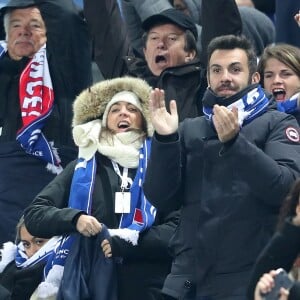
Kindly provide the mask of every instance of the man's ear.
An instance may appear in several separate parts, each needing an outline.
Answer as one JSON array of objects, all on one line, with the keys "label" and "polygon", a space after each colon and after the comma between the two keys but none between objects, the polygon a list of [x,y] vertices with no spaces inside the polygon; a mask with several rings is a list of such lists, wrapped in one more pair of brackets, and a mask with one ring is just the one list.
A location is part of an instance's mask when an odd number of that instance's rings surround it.
[{"label": "man's ear", "polygon": [[191,61],[195,58],[196,54],[196,51],[195,50],[191,50],[193,51],[186,52],[185,61],[185,63],[187,63]]},{"label": "man's ear", "polygon": [[252,83],[259,83],[260,81],[260,74],[257,72],[255,72],[252,76]]},{"label": "man's ear", "polygon": [[143,51],[144,57],[147,63],[147,50],[144,46]]},{"label": "man's ear", "polygon": [[296,207],[296,214],[299,215],[300,215],[300,205],[299,203]]},{"label": "man's ear", "polygon": [[209,70],[207,70],[206,75],[208,86],[209,88],[210,86],[210,81]]}]

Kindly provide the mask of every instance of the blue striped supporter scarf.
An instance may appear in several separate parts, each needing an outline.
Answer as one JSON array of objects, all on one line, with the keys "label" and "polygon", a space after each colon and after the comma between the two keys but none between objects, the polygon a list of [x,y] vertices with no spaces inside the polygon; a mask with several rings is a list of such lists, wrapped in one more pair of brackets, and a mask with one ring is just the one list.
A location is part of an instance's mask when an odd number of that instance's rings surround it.
[{"label": "blue striped supporter scarf", "polygon": [[[98,140],[101,128],[101,123],[98,119],[85,124],[76,126],[73,131],[74,140],[79,147],[79,157],[75,169],[71,185],[69,200],[69,207],[78,209],[83,211],[90,215],[92,204],[92,196],[97,164],[96,163],[95,153],[98,148]],[[150,139],[146,139],[140,146],[138,158],[137,171],[130,190],[131,196],[131,208],[129,213],[123,213],[120,220],[119,229],[109,229],[110,236],[115,235],[136,245],[139,237],[139,233],[152,226],[156,214],[156,210],[148,201],[144,195],[142,187],[147,163],[150,153],[150,149],[151,143]],[[69,253],[72,249],[73,242],[78,237],[78,233],[64,236],[60,244],[52,261],[50,259],[45,269],[45,280],[40,285],[38,289],[38,295],[41,299],[53,296],[57,294],[63,273],[64,265]]]},{"label": "blue striped supporter scarf", "polygon": [[211,89],[207,89],[203,99],[203,110],[204,114],[207,119],[212,121],[213,111],[213,106],[216,104],[225,106],[230,110],[235,106],[238,110],[238,114],[239,124],[241,127],[246,124],[251,122],[252,120],[266,112],[267,108],[269,104],[269,100],[266,96],[264,91],[261,86],[257,84],[253,84],[245,89],[230,97],[226,98],[217,96]]},{"label": "blue striped supporter scarf", "polygon": [[[23,125],[19,130],[17,134],[17,139],[22,147],[27,153],[47,162],[47,169],[55,174],[59,174],[62,170],[59,156],[53,142],[48,142],[42,131],[46,121],[53,109],[54,97],[53,88],[49,70],[46,49],[46,45],[43,45],[33,57],[27,65],[20,76],[19,89],[19,95],[21,114]],[[5,41],[0,41],[0,59],[7,51],[7,45]]]},{"label": "blue striped supporter scarf", "polygon": [[16,266],[21,269],[29,267],[41,262],[43,262],[46,264],[47,260],[52,256],[60,240],[60,237],[53,237],[38,250],[34,255],[29,258],[26,254],[23,244],[21,242],[17,245],[11,242],[7,242],[3,244],[3,249],[0,250],[1,256],[2,258],[0,262],[0,273],[2,273],[6,266],[15,259]]},{"label": "blue striped supporter scarf", "polygon": [[298,92],[288,99],[287,99],[283,101],[277,101],[277,109],[282,112],[288,113],[289,114],[293,114],[299,112],[299,105],[298,105],[300,93]]}]

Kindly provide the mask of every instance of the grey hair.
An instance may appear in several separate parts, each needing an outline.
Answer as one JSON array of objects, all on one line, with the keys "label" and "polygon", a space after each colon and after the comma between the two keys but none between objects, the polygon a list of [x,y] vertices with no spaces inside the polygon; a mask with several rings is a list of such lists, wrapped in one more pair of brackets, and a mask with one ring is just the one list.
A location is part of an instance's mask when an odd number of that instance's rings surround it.
[{"label": "grey hair", "polygon": [[7,11],[4,16],[4,21],[3,19],[4,24],[4,28],[6,36],[6,42],[8,38],[9,25],[11,13],[10,11]]}]

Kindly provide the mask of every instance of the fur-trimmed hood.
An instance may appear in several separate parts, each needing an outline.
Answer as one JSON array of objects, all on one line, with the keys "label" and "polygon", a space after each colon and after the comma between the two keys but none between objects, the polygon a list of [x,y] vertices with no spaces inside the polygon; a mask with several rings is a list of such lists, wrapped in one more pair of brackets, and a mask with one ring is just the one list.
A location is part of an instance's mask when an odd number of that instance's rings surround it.
[{"label": "fur-trimmed hood", "polygon": [[145,118],[147,125],[147,132],[148,136],[152,136],[153,130],[151,123],[149,111],[149,99],[151,88],[146,81],[138,78],[128,77],[121,77],[102,81],[91,86],[90,88],[86,89],[79,94],[75,100],[73,106],[73,118],[72,125],[73,127],[96,119],[102,119],[103,114],[107,105],[114,95],[122,91],[129,91],[135,93],[138,97],[141,104],[143,117]]}]

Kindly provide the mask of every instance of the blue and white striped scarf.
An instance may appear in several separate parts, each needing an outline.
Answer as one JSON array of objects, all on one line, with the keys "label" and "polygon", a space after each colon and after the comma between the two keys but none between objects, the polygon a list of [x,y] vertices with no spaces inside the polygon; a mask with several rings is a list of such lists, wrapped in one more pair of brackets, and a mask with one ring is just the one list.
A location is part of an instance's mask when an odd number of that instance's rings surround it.
[{"label": "blue and white striped scarf", "polygon": [[46,263],[49,257],[55,252],[55,248],[56,248],[60,241],[61,237],[59,237],[55,236],[45,243],[34,255],[29,258],[28,258],[26,254],[23,246],[20,242],[17,247],[16,257],[15,258],[16,266],[19,268],[24,268],[29,267],[38,263],[42,261]]},{"label": "blue and white striped scarf", "polygon": [[225,106],[230,110],[235,106],[238,110],[238,115],[240,127],[244,125],[251,122],[252,120],[266,112],[267,108],[269,104],[269,100],[261,86],[256,84],[250,86],[238,93],[228,98],[220,97],[213,93],[211,89],[207,89],[203,99],[203,110],[204,114],[208,120],[212,121],[213,111],[213,106],[216,104]]},{"label": "blue and white striped scarf", "polygon": [[119,228],[125,228],[136,231],[141,232],[150,227],[151,227],[154,221],[156,213],[156,209],[152,206],[146,198],[143,191],[142,186],[143,184],[151,147],[151,139],[148,138],[144,141],[143,146],[140,150],[139,159],[139,163],[136,175],[132,185],[130,189],[131,197],[131,202],[130,213],[123,213],[120,222]]},{"label": "blue and white striped scarf", "polygon": [[295,94],[289,99],[287,99],[283,101],[277,101],[277,109],[282,112],[284,112],[290,114],[299,113],[298,100],[300,94],[299,92]]},{"label": "blue and white striped scarf", "polygon": [[9,242],[3,244],[3,249],[0,250],[1,255],[0,270],[1,274],[4,269],[10,262],[14,260],[17,267],[21,269],[25,268],[30,267],[41,262],[46,263],[51,256],[55,251],[55,249],[59,243],[61,237],[53,237],[46,243],[35,253],[29,258],[26,254],[23,244],[20,242],[17,246],[15,243]]}]

